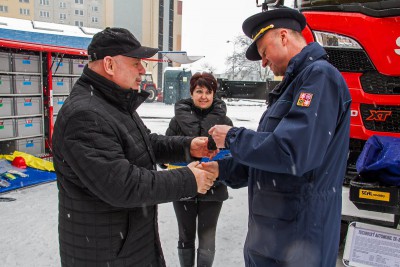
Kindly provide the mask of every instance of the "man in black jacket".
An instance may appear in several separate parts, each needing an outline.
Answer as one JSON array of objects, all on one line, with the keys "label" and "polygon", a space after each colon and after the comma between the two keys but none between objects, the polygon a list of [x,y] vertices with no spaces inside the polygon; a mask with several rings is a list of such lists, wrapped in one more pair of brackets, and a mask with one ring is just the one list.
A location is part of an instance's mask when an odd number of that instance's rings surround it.
[{"label": "man in black jacket", "polygon": [[58,115],[53,137],[53,153],[59,191],[59,238],[61,262],[62,266],[165,266],[158,233],[156,204],[172,201],[206,192],[212,185],[215,178],[212,174],[196,168],[197,163],[193,162],[186,167],[175,170],[156,172],[156,163],[162,163],[167,160],[180,161],[191,161],[194,157],[213,156],[207,149],[207,138],[169,137],[151,134],[137,114],[136,110],[147,97],[149,93],[138,91],[142,76],[146,72],[140,59],[151,57],[157,53],[157,49],[141,46],[140,42],[127,30],[119,28],[107,28],[94,36],[88,50],[90,60]]}]

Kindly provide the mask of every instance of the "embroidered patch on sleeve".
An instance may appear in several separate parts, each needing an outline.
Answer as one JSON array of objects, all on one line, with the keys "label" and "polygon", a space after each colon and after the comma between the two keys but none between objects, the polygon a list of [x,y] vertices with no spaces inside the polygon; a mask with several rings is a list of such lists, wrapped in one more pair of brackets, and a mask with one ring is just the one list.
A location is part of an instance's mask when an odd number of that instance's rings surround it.
[{"label": "embroidered patch on sleeve", "polygon": [[301,92],[297,102],[297,106],[308,107],[310,106],[313,95],[312,93],[307,93]]}]

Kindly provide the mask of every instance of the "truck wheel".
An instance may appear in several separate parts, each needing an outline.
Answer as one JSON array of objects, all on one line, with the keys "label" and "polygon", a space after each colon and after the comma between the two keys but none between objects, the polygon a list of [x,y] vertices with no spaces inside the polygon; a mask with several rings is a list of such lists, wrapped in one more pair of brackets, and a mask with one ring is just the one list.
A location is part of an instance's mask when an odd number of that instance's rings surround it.
[{"label": "truck wheel", "polygon": [[146,87],[146,91],[150,94],[148,98],[147,97],[146,102],[150,103],[156,100],[157,96],[157,92],[155,88],[151,87],[147,88]]}]

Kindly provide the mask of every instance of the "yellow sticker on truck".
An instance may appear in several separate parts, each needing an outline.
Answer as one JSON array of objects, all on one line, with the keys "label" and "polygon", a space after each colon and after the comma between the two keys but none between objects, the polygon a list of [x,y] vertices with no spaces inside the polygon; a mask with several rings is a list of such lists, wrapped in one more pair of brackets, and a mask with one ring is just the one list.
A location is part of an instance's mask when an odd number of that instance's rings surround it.
[{"label": "yellow sticker on truck", "polygon": [[375,191],[371,190],[360,189],[359,192],[359,198],[366,199],[368,199],[380,201],[384,201],[389,202],[390,200],[390,193],[388,192]]}]

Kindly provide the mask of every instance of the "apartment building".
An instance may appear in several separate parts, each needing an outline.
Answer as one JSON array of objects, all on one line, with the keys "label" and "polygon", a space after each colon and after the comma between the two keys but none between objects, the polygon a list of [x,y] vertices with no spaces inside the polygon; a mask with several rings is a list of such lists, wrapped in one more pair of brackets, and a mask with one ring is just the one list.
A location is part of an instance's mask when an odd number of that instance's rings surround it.
[{"label": "apartment building", "polygon": [[[0,17],[9,17],[28,20],[70,25],[77,26],[83,28],[95,28],[102,29],[106,27],[121,27],[129,29],[141,42],[143,45],[157,47],[162,51],[181,51],[182,27],[182,0],[0,0]],[[146,69],[153,73],[153,77],[160,86],[162,81],[163,69],[172,63],[150,61]],[[163,59],[162,52],[157,57]]]}]

